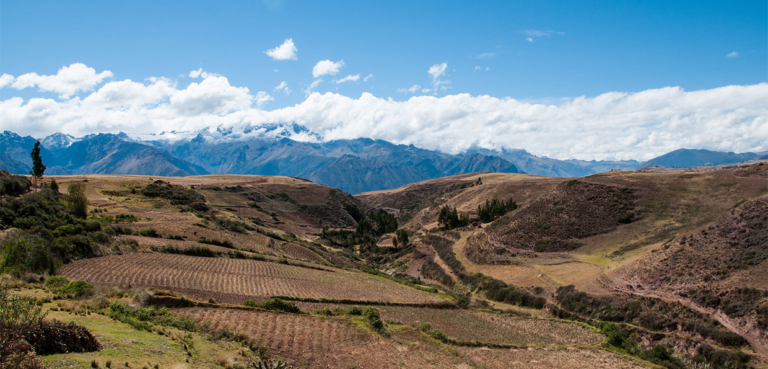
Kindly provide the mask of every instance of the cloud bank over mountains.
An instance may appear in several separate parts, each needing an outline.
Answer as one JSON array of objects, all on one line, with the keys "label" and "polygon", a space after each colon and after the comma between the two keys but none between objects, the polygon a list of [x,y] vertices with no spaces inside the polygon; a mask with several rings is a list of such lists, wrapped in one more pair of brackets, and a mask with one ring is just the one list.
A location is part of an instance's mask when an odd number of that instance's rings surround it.
[{"label": "cloud bank over mountains", "polygon": [[[598,96],[561,99],[559,104],[547,104],[481,95],[413,96],[403,102],[365,92],[357,99],[334,93],[310,93],[302,103],[281,109],[263,110],[272,97],[265,91],[252,92],[246,87],[233,86],[226,77],[201,70],[190,72],[190,77],[201,78],[181,87],[181,81],[163,77],[152,77],[140,82],[128,80],[110,80],[115,76],[109,71],[98,72],[80,63],[62,68],[56,75],[42,76],[30,73],[14,77],[7,74],[0,76],[0,89],[38,88],[41,93],[54,93],[57,98],[47,96],[28,99],[13,97],[0,102],[0,129],[41,138],[56,131],[77,136],[93,133],[158,133],[162,131],[193,131],[213,126],[259,125],[285,122],[304,125],[325,140],[366,137],[456,154],[474,146],[488,149],[523,148],[534,154],[560,159],[646,160],[679,148],[696,148],[739,152],[768,150],[768,84],[720,87],[706,90],[686,91],[678,87],[667,87],[636,92],[607,92]],[[330,61],[314,74],[332,75],[342,66]],[[446,69],[439,63],[431,73],[436,88]],[[287,87],[282,84],[274,90],[281,91]]]}]

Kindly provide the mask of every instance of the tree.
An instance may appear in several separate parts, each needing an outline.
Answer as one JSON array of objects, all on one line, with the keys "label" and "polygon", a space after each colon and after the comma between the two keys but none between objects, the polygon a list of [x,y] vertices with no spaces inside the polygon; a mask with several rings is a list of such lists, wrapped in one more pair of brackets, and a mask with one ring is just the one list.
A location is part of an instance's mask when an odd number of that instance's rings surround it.
[{"label": "tree", "polygon": [[406,246],[409,244],[409,240],[408,233],[405,229],[400,229],[396,231],[396,236],[398,240],[398,241],[402,246]]},{"label": "tree", "polygon": [[396,236],[392,238],[392,243],[394,248],[397,249],[398,247],[398,241],[397,236]]},{"label": "tree", "polygon": [[32,169],[30,172],[33,178],[35,188],[37,187],[37,183],[38,179],[42,179],[46,167],[43,163],[40,154],[40,141],[37,141],[35,144],[31,154],[33,164]]},{"label": "tree", "polygon": [[81,218],[85,219],[87,216],[87,197],[85,191],[86,187],[84,183],[80,182],[75,183],[71,183],[68,187],[68,200],[73,211],[75,215]]},{"label": "tree", "polygon": [[51,191],[58,195],[59,191],[59,187],[55,179],[52,179],[50,185],[50,187]]},{"label": "tree", "polygon": [[469,224],[469,220],[468,216],[464,215],[459,216],[459,215],[456,209],[446,205],[441,210],[438,217],[438,223],[446,230],[448,230],[468,225]]}]

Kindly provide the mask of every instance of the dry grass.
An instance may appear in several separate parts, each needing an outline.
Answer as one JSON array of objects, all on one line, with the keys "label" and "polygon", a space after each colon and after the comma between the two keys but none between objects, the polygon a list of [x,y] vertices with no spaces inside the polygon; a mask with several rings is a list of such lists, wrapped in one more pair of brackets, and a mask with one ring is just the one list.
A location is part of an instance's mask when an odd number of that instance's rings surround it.
[{"label": "dry grass", "polygon": [[429,323],[433,329],[439,329],[446,333],[451,339],[468,342],[477,341],[489,343],[531,346],[564,345],[569,346],[575,345],[596,346],[604,342],[604,336],[580,325],[561,321],[523,317],[511,315],[471,310],[454,310],[400,307],[381,307],[380,310],[383,318],[414,326],[419,326],[423,323]]},{"label": "dry grass", "polygon": [[571,369],[594,368],[617,369],[644,368],[650,366],[619,355],[596,349],[579,349],[573,348],[548,350],[550,349],[527,350],[505,349],[469,348],[465,348],[460,351],[488,369],[516,368],[548,368]]},{"label": "dry grass", "polygon": [[317,270],[268,262],[217,258],[205,258],[153,253],[102,257],[72,262],[62,267],[61,274],[71,279],[78,279],[97,284],[145,286],[164,288],[213,299],[219,302],[241,303],[245,299],[263,299],[275,296],[287,296],[299,298],[347,300],[407,304],[429,304],[446,302],[439,297],[372,276],[335,269],[335,272]]}]

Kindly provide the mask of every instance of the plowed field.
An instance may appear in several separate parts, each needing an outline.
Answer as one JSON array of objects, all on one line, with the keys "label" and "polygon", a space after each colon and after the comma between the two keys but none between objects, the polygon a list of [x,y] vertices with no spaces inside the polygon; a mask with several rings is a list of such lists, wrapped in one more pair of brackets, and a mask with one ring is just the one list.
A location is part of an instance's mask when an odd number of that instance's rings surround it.
[{"label": "plowed field", "polygon": [[466,359],[447,352],[438,345],[423,341],[418,341],[420,334],[415,332],[395,335],[389,340],[369,333],[351,323],[331,318],[315,318],[297,315],[222,309],[187,308],[174,310],[174,314],[186,316],[198,322],[210,322],[210,328],[231,330],[254,337],[270,348],[272,353],[286,357],[293,366],[303,368],[468,368]]},{"label": "plowed field", "polygon": [[275,296],[287,296],[301,298],[324,299],[405,304],[438,304],[446,301],[437,296],[368,275],[338,270],[331,272],[261,261],[219,258],[207,258],[155,253],[146,253],[104,257],[75,261],[62,267],[61,274],[70,279],[83,280],[97,284],[148,286],[182,291],[203,299],[212,298],[219,302],[240,303],[246,299],[264,299]]}]

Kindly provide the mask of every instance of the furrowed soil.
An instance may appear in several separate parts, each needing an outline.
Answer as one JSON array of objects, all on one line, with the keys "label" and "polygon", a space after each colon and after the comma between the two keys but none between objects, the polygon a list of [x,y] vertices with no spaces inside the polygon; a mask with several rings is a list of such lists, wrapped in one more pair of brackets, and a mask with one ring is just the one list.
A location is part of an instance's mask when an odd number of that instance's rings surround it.
[{"label": "furrowed soil", "polygon": [[84,280],[90,283],[125,286],[150,286],[178,291],[203,300],[212,299],[216,301],[238,304],[247,299],[261,300],[276,296],[287,296],[295,298],[349,300],[371,303],[422,304],[450,304],[438,296],[372,276],[335,269],[331,271],[318,270],[264,261],[197,257],[167,254],[146,253],[103,257],[76,261],[61,267],[61,274],[70,279]]}]

